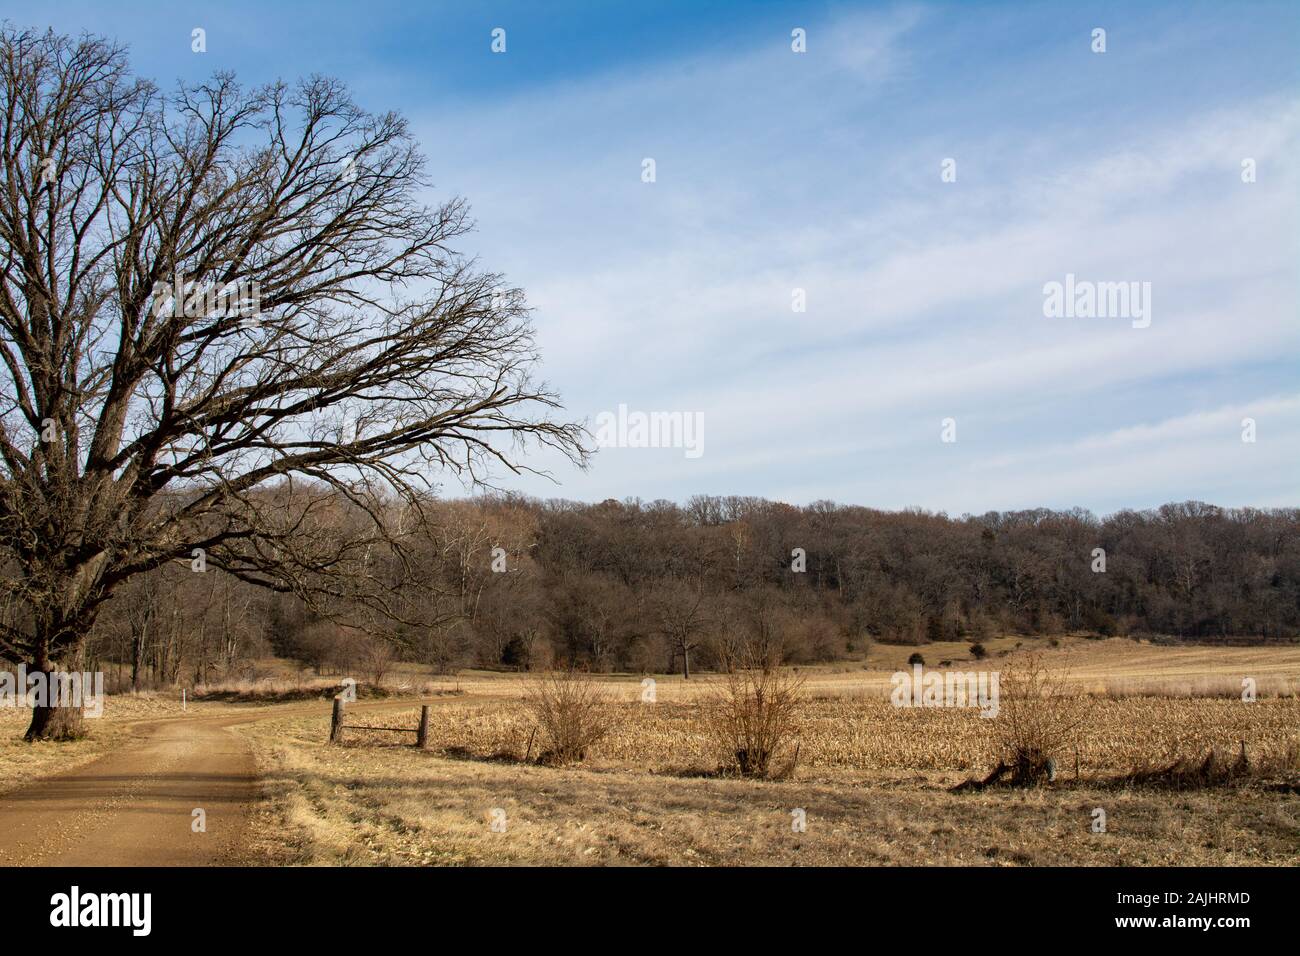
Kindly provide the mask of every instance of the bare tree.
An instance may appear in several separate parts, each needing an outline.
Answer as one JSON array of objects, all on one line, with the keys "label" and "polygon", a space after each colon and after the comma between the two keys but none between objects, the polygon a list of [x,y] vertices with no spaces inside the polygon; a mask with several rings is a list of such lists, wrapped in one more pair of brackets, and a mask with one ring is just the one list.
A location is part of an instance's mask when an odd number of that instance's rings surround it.
[{"label": "bare tree", "polygon": [[465,654],[468,641],[465,635],[467,628],[463,621],[457,620],[448,625],[424,628],[420,632],[413,643],[417,659],[431,666],[436,674],[443,675],[454,673]]},{"label": "bare tree", "polygon": [[157,577],[146,576],[132,582],[136,587],[122,590],[126,600],[126,617],[130,633],[131,665],[131,682],[133,691],[138,692],[143,689],[144,671],[148,653],[151,649],[151,642],[156,639],[156,631],[160,629],[160,620],[164,612],[160,591],[160,581]]},{"label": "bare tree", "polygon": [[396,654],[394,646],[386,641],[371,638],[358,641],[356,660],[365,675],[369,677],[376,688],[380,688],[396,661]]},{"label": "bare tree", "polygon": [[704,606],[706,592],[701,584],[694,587],[678,583],[664,592],[656,603],[659,628],[672,650],[674,658],[680,656],[683,679],[690,679],[690,653],[699,645],[698,636],[707,623],[707,610]]},{"label": "bare tree", "polygon": [[[582,462],[582,429],[552,419],[558,399],[530,376],[536,357],[524,295],[452,248],[470,226],[462,199],[425,205],[425,163],[400,115],[359,109],[339,83],[323,78],[246,90],[229,74],[167,94],[131,74],[123,49],[106,40],[0,30],[0,362],[0,557],[17,572],[4,583],[0,654],[46,672],[79,650],[102,604],[130,577],[178,560],[216,566],[250,583],[299,595],[328,611],[346,595],[383,609],[395,575],[374,573],[380,561],[402,566],[402,540],[389,529],[433,473],[451,470],[474,484],[495,464],[521,471],[524,442],[538,442]],[[28,738],[54,734],[61,716],[45,707],[34,710]]]}]

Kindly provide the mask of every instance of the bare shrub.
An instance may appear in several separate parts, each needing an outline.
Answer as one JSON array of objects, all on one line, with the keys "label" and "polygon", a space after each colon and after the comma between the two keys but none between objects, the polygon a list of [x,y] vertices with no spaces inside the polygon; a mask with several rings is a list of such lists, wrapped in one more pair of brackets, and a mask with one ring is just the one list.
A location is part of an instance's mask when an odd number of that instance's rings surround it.
[{"label": "bare shrub", "polygon": [[588,750],[606,736],[611,726],[611,709],[608,695],[590,675],[576,670],[545,673],[525,687],[525,703],[536,719],[550,745],[539,755],[538,762],[558,765],[581,761],[586,758]]},{"label": "bare shrub", "polygon": [[1039,653],[1031,652],[1016,659],[1001,671],[999,715],[994,719],[998,764],[983,784],[995,783],[1008,776],[1010,783],[1020,786],[1033,786],[1055,778],[1057,758],[1085,719],[1086,712],[1080,700],[1072,699],[1068,691],[1068,671],[1048,669]]},{"label": "bare shrub", "polygon": [[[743,664],[718,678],[702,705],[704,730],[717,746],[727,764],[744,776],[772,776],[774,758],[792,739],[798,714],[804,702],[802,692],[803,679],[750,648],[743,654]],[[788,776],[793,773],[795,760],[793,756],[784,771],[776,776]]]}]

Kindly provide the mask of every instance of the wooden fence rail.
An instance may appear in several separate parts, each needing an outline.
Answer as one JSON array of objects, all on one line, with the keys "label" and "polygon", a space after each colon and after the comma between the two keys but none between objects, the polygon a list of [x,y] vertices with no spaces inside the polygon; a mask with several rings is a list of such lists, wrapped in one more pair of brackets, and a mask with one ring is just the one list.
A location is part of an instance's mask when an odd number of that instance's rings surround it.
[{"label": "wooden fence rail", "polygon": [[416,746],[420,749],[427,749],[430,718],[430,705],[422,705],[419,726],[415,728],[390,727],[359,725],[348,725],[344,724],[345,702],[341,697],[336,697],[333,702],[333,708],[329,740],[329,744],[342,744],[343,729],[375,730],[391,732],[416,734]]}]

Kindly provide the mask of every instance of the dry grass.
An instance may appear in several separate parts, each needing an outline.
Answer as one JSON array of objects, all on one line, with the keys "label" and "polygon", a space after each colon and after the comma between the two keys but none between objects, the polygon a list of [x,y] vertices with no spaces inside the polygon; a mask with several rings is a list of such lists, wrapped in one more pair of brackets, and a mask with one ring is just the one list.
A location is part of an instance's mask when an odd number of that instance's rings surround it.
[{"label": "dry grass", "polygon": [[[515,864],[545,865],[640,864],[701,865],[1004,865],[1224,865],[1300,863],[1300,804],[1278,793],[1248,788],[1188,794],[1089,785],[957,795],[949,792],[952,773],[913,770],[903,773],[848,766],[826,766],[789,781],[760,781],[639,770],[607,756],[622,745],[613,736],[598,747],[607,758],[561,769],[490,760],[447,759],[406,746],[323,747],[327,721],[323,716],[266,721],[240,728],[254,743],[277,813],[265,823],[267,862],[318,864],[444,865]],[[434,724],[444,739],[475,739],[498,724],[492,706],[456,701],[438,707]],[[689,724],[690,707],[667,712],[654,705],[655,720]],[[1101,805],[1109,815],[1107,834],[1091,833],[1092,810]],[[797,808],[807,812],[807,833],[792,832],[790,813]],[[911,711],[914,734],[932,712]],[[928,762],[943,762],[942,749],[935,749]],[[491,823],[503,819],[506,831],[494,833]],[[815,725],[830,718],[824,713],[810,719]]]},{"label": "dry grass", "polygon": [[[529,677],[471,672],[432,683],[429,693],[464,692],[434,708],[429,752],[394,743],[393,735],[349,730],[349,746],[327,747],[328,705],[309,718],[267,709],[266,718],[235,728],[251,741],[272,798],[259,819],[258,858],[268,863],[815,865],[929,864],[1300,865],[1300,804],[1293,789],[1300,781],[1300,650],[1293,648],[1164,648],[1130,642],[1064,639],[1059,649],[1039,645],[1049,666],[1072,671],[1058,708],[1075,728],[1058,747],[1058,782],[1052,787],[953,794],[951,786],[989,768],[999,740],[996,724],[973,709],[894,708],[889,701],[889,673],[902,667],[911,648],[874,648],[868,662],[798,669],[806,702],[791,719],[790,735],[801,747],[796,777],[778,781],[717,777],[717,747],[707,728],[708,681],[656,676],[656,703],[641,702],[641,674],[601,679],[611,724],[580,766],[548,767],[523,762],[536,722],[524,705]],[[26,721],[0,709],[0,787],[52,765],[44,750],[87,761],[130,730],[128,718],[149,716],[146,708],[179,706],[113,697],[86,742],[15,747]],[[971,668],[954,648],[925,647],[926,660],[951,659],[963,669],[1003,670],[1018,659],[1011,638],[988,642],[992,657]],[[1184,783],[1214,749],[1209,779],[1231,777],[1233,785],[1183,789],[1136,774],[1182,766]],[[415,727],[419,702],[375,716],[375,724]],[[1244,740],[1255,772],[1244,778],[1228,772]],[[1255,678],[1261,698],[1250,704],[1239,699],[1242,676]],[[1107,810],[1108,833],[1090,832],[1095,807]],[[807,833],[792,832],[790,813],[806,810]],[[412,689],[428,679],[409,674]],[[198,704],[218,712],[230,704]]]},{"label": "dry grass", "polygon": [[[200,701],[233,702],[268,704],[312,700],[328,700],[340,693],[344,686],[340,681],[330,679],[296,680],[267,678],[256,680],[242,680],[198,685],[194,688],[193,699]],[[363,681],[359,681],[353,686],[356,699],[374,699],[406,694],[433,694],[434,682],[425,681],[418,684],[406,684],[400,687]]]},{"label": "dry grass", "polygon": [[[1285,753],[1288,745],[1300,739],[1300,699],[1268,699],[1249,704],[1228,700],[1066,698],[1060,707],[1081,719],[1075,738],[1067,743],[1058,764],[1063,775],[1072,776],[1076,749],[1083,774],[1124,772],[1146,760],[1158,761],[1204,752],[1212,746],[1236,749],[1246,739],[1253,754]],[[791,732],[800,742],[800,766],[802,775],[854,771],[881,775],[914,771],[958,773],[990,769],[997,742],[996,720],[982,719],[974,709],[909,709],[893,707],[887,700],[849,698],[809,700],[793,721]],[[717,767],[717,752],[700,703],[653,703],[612,703],[610,731],[587,755],[595,766],[670,774],[711,771]],[[472,696],[435,711],[428,742],[433,753],[483,759],[523,759],[535,723],[516,698],[481,700]],[[392,742],[384,735],[349,730],[349,739],[360,745]],[[418,706],[380,721],[415,726]]]},{"label": "dry grass", "polygon": [[1204,755],[1180,756],[1167,763],[1145,761],[1114,782],[1125,787],[1160,788],[1178,790],[1198,790],[1227,787],[1241,787],[1275,780],[1282,789],[1300,793],[1300,780],[1292,779],[1300,769],[1300,744],[1293,742],[1282,751],[1269,751],[1251,756],[1243,740],[1237,752],[1213,745]]},{"label": "dry grass", "polygon": [[[245,727],[267,776],[276,813],[264,827],[267,858],[281,862],[367,864],[977,865],[1300,865],[1300,808],[1292,795],[1257,778],[1229,788],[1182,792],[1123,781],[1135,766],[1157,766],[1171,755],[1233,750],[1246,739],[1252,760],[1294,785],[1300,778],[1300,699],[1285,697],[1246,703],[1238,699],[1063,697],[1058,704],[1078,725],[1074,739],[1064,745],[1059,786],[1020,791],[949,792],[954,783],[987,766],[999,734],[976,710],[894,708],[886,699],[850,694],[807,701],[791,721],[801,745],[799,774],[786,782],[716,777],[716,745],[707,725],[706,681],[658,692],[658,703],[640,703],[639,681],[607,681],[613,719],[608,734],[591,748],[582,767],[550,768],[520,763],[534,722],[519,700],[526,683],[510,679],[466,681],[470,694],[492,689],[496,698],[449,700],[435,710],[428,753],[356,730],[353,747],[324,747],[327,716],[267,721]],[[1100,805],[1108,814],[1108,833],[1091,833],[1092,811]],[[806,810],[807,833],[792,832],[790,813]],[[394,720],[413,723],[415,708]],[[1076,747],[1081,779],[1073,780]],[[490,827],[504,818],[505,833]]]}]

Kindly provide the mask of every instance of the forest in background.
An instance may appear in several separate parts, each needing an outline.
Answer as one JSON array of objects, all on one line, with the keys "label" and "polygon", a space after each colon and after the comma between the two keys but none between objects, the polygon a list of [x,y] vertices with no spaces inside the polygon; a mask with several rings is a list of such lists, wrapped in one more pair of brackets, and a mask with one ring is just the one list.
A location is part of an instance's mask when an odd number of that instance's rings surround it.
[{"label": "forest in background", "polygon": [[420,662],[443,674],[465,667],[524,669],[573,666],[599,671],[662,672],[725,667],[738,648],[757,646],[791,664],[860,657],[872,641],[920,645],[934,641],[981,641],[997,635],[1091,634],[1209,642],[1280,642],[1300,639],[1300,509],[1225,509],[1193,501],[1098,518],[1085,510],[1034,510],[954,517],[917,510],[890,512],[824,502],[798,507],[751,497],[695,496],[686,503],[607,500],[597,504],[498,496],[461,500],[430,500],[412,554],[424,586],[405,598],[425,623],[416,624],[336,606],[315,611],[294,594],[271,592],[212,567],[196,574],[189,563],[173,563],[135,578],[112,599],[94,626],[86,657],[98,667],[114,662],[135,687],[190,685],[252,676],[253,660],[275,654],[321,674],[356,673],[379,679],[400,660]]}]

